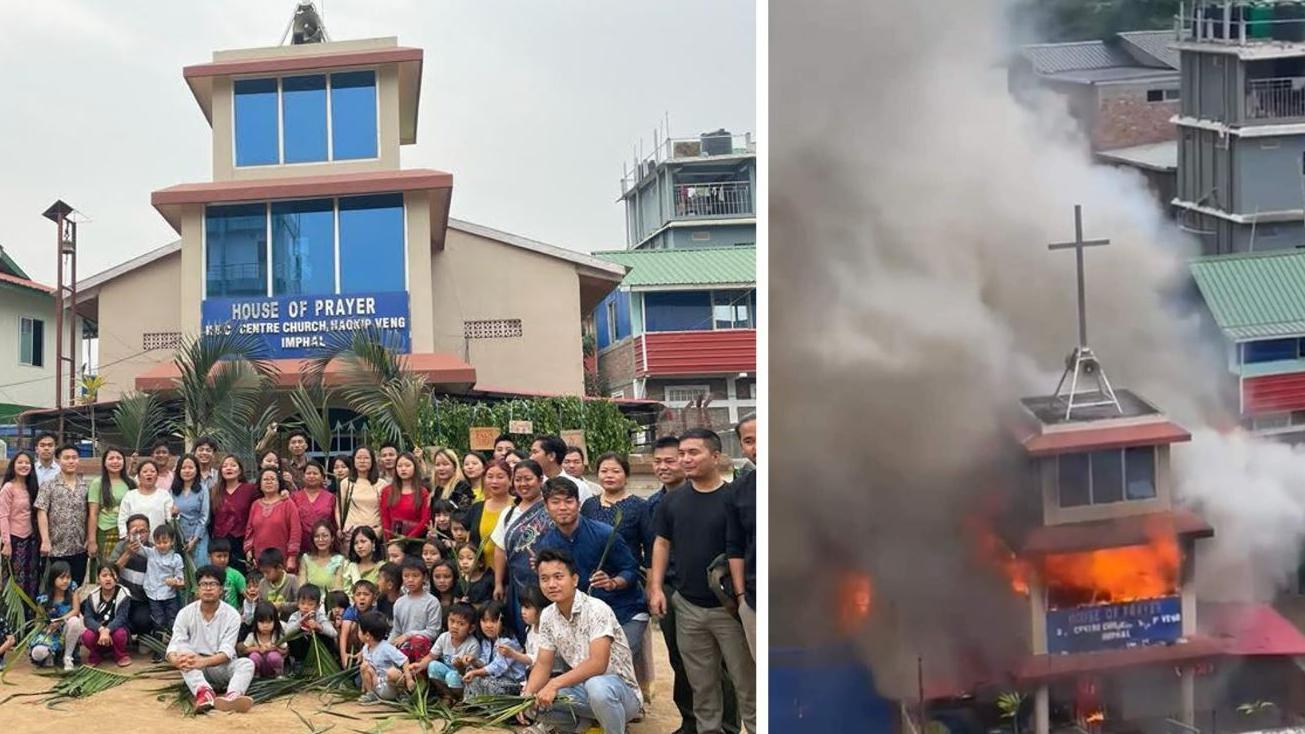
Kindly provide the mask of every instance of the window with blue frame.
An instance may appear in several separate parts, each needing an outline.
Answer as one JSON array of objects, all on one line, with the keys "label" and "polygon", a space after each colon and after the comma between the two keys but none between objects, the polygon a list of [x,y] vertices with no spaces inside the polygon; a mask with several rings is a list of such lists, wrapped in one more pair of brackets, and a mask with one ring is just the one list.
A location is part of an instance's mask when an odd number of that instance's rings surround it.
[{"label": "window with blue frame", "polygon": [[208,206],[206,212],[205,234],[206,252],[206,297],[264,296],[267,292],[267,230],[266,207],[263,203],[227,206]]},{"label": "window with blue frame", "polygon": [[282,90],[281,94],[284,162],[289,163],[324,161],[328,159],[327,144],[327,99],[326,78],[323,74],[310,76],[288,77],[281,80]]},{"label": "window with blue frame", "polygon": [[340,293],[399,291],[405,290],[405,243],[403,197],[400,193],[380,195],[340,198],[339,206]]},{"label": "window with blue frame", "polygon": [[243,297],[391,292],[406,290],[405,223],[402,193],[367,196],[207,207],[205,227],[207,297]]},{"label": "window with blue frame", "polygon": [[753,291],[745,290],[713,291],[713,314],[714,328],[719,329],[752,328],[754,324],[752,314]]},{"label": "window with blue frame", "polygon": [[247,79],[234,81],[234,124],[235,162],[237,166],[265,165],[377,158],[378,151],[376,71],[364,70],[336,73],[328,75],[321,74],[264,79]]},{"label": "window with blue frame", "polygon": [[262,165],[278,163],[278,124],[277,113],[278,83],[276,79],[253,79],[249,80],[237,80],[234,84],[235,161],[237,166]]},{"label": "window with blue frame", "polygon": [[375,71],[357,71],[331,74],[331,111],[333,135],[333,155],[335,160],[376,158],[377,154],[377,109]]},{"label": "window with blue frame", "polygon": [[1286,360],[1293,360],[1301,358],[1302,350],[1302,339],[1279,339],[1248,342],[1243,345],[1244,355],[1243,360],[1246,364]]},{"label": "window with blue frame", "polygon": [[335,294],[335,262],[334,201],[329,199],[272,203],[271,208],[272,228],[273,296]]}]

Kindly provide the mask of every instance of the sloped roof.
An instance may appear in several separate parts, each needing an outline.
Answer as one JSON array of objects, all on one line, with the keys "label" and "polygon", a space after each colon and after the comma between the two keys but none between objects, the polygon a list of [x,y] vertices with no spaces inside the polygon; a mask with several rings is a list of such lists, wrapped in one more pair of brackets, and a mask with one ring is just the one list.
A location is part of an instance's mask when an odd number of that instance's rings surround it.
[{"label": "sloped roof", "polygon": [[1121,42],[1121,47],[1139,63],[1146,66],[1167,67],[1177,70],[1180,64],[1179,51],[1169,48],[1169,44],[1175,41],[1174,32],[1170,30],[1156,30],[1154,31],[1138,31],[1120,32],[1118,35]]},{"label": "sloped roof", "polygon": [[730,247],[609,251],[595,252],[594,256],[631,268],[622,284],[633,288],[663,286],[710,285],[753,285],[756,281],[756,248],[748,246]]},{"label": "sloped roof", "polygon": [[1193,261],[1189,266],[1199,290],[1216,323],[1228,339],[1237,342],[1276,338],[1305,336],[1305,251],[1289,250],[1203,257]]},{"label": "sloped roof", "polygon": [[1022,46],[1020,52],[1033,65],[1034,71],[1040,74],[1052,74],[1068,71],[1133,66],[1138,64],[1132,57],[1118,49],[1099,41],[1034,44]]}]

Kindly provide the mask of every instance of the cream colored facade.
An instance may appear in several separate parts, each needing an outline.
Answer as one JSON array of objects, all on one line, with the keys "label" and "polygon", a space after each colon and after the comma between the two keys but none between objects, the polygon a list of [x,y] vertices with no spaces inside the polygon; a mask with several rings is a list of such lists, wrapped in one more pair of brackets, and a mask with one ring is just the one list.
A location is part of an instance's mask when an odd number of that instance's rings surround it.
[{"label": "cream colored facade", "polygon": [[[453,355],[476,369],[475,390],[583,395],[582,317],[623,279],[624,268],[601,259],[474,224],[447,219],[451,175],[423,169],[408,172],[399,167],[399,146],[415,142],[422,51],[398,46],[394,37],[307,45],[215,52],[212,63],[186,68],[185,78],[212,127],[213,182],[178,186],[154,192],[153,204],[181,234],[179,241],[87,279],[80,286],[83,309],[92,309],[101,324],[100,363],[109,383],[101,394],[109,400],[135,388],[135,377],[171,357],[171,345],[158,335],[188,336],[199,332],[205,285],[205,208],[208,204],[329,197],[403,191],[409,337],[412,353]],[[371,68],[377,73],[378,156],[368,160],[235,167],[233,157],[233,79],[344,71]]]}]

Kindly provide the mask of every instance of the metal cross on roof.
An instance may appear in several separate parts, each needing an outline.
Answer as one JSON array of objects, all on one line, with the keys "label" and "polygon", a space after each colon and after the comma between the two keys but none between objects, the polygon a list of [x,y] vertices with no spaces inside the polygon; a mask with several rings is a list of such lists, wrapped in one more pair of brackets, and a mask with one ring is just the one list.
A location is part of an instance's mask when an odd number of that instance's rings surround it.
[{"label": "metal cross on roof", "polygon": [[[1078,322],[1078,345],[1066,359],[1066,368],[1056,389],[1055,397],[1060,399],[1067,380],[1069,384],[1069,392],[1063,395],[1066,405],[1065,419],[1070,421],[1074,408],[1112,405],[1122,414],[1122,409],[1103,369],[1088,345],[1083,251],[1087,247],[1110,245],[1110,239],[1084,240],[1083,235],[1081,205],[1075,205],[1075,240],[1071,242],[1053,243],[1048,246],[1049,250],[1075,249],[1076,259]],[[1098,390],[1079,392],[1079,376],[1095,377]]]},{"label": "metal cross on roof", "polygon": [[1078,312],[1079,336],[1079,347],[1087,347],[1087,332],[1084,267],[1083,251],[1085,247],[1102,246],[1110,244],[1110,239],[1084,240],[1082,226],[1081,205],[1075,205],[1074,209],[1075,221],[1075,241],[1049,244],[1048,249],[1053,250],[1074,248],[1076,257]]}]

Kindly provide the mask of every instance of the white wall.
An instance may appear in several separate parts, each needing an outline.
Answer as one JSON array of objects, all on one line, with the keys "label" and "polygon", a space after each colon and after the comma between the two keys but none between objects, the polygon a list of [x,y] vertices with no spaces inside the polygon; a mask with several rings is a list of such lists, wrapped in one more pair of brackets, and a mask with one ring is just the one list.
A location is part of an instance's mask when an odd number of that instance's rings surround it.
[{"label": "white wall", "polygon": [[[20,287],[0,283],[0,402],[39,407],[54,407],[55,346],[55,332],[53,296]],[[24,316],[44,320],[44,366],[37,368],[20,363],[20,318]]]}]

